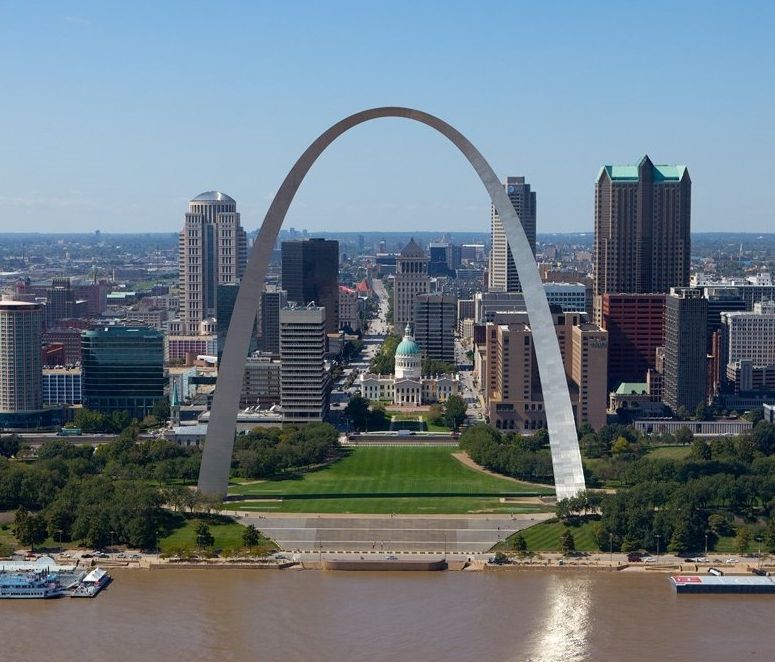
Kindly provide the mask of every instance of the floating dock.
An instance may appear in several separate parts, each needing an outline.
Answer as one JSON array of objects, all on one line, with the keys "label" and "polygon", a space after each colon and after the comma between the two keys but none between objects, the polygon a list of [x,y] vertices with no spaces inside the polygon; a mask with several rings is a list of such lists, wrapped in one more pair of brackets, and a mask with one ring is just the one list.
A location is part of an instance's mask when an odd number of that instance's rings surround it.
[{"label": "floating dock", "polygon": [[767,576],[728,575],[724,576],[704,575],[677,575],[669,578],[677,593],[682,594],[718,593],[749,594],[775,594],[775,578]]}]

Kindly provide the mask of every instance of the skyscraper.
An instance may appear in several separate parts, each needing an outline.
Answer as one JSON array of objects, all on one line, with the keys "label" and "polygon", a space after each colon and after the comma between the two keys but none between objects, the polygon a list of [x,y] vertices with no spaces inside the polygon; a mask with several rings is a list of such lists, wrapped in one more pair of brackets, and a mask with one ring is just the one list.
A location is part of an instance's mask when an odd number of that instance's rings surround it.
[{"label": "skyscraper", "polygon": [[673,287],[687,286],[689,282],[690,247],[691,182],[686,165],[654,165],[648,156],[644,156],[638,165],[606,165],[601,168],[595,187],[595,257],[594,261],[595,311],[596,323],[600,321],[602,298],[604,293],[667,293]]},{"label": "skyscraper", "polygon": [[665,339],[663,393],[663,402],[676,411],[680,406],[692,412],[700,403],[705,401],[707,375],[707,358],[706,341],[708,302],[703,296],[703,290],[696,288],[673,288],[665,300]]},{"label": "skyscraper", "polygon": [[454,364],[455,358],[454,332],[456,324],[456,314],[457,300],[454,296],[435,294],[422,294],[417,296],[415,300],[414,319],[415,328],[414,337],[421,348],[425,358],[440,360]]},{"label": "skyscraper", "polygon": [[10,414],[40,410],[42,406],[41,330],[42,326],[43,309],[41,304],[17,301],[2,300],[0,304],[0,414],[6,413]]},{"label": "skyscraper", "polygon": [[160,331],[145,327],[110,326],[82,332],[82,394],[85,407],[105,413],[117,411],[127,411],[130,416],[142,420],[164,396],[164,336]]},{"label": "skyscraper", "polygon": [[52,286],[46,289],[45,327],[48,329],[55,328],[58,320],[75,317],[76,303],[74,290],[71,287],[71,282],[69,277],[57,277],[52,279]]},{"label": "skyscraper", "polygon": [[202,320],[215,316],[218,308],[217,297],[219,285],[238,283],[243,275],[247,260],[247,236],[240,224],[240,215],[236,210],[236,201],[229,196],[216,191],[208,191],[197,196],[189,202],[189,210],[186,215],[184,227],[179,236],[179,282],[182,329],[183,335],[195,335],[199,333],[199,324]]},{"label": "skyscraper", "polygon": [[259,347],[262,352],[270,353],[276,355],[280,355],[280,311],[286,306],[287,300],[287,292],[278,288],[269,286],[262,294],[260,312],[261,319],[260,323],[261,335],[259,343]]},{"label": "skyscraper", "polygon": [[320,421],[324,419],[328,410],[328,375],[325,369],[324,358],[326,347],[326,326],[325,319],[327,310],[322,307],[310,305],[302,308],[285,308],[280,311],[280,350],[281,360],[280,377],[281,403],[284,422],[302,422]]},{"label": "skyscraper", "polygon": [[415,300],[418,295],[429,293],[430,279],[428,273],[429,258],[422,249],[412,238],[396,259],[396,268],[393,293],[394,301],[393,309],[394,317],[393,323],[395,329],[401,329],[414,322],[414,308]]},{"label": "skyscraper", "polygon": [[336,333],[338,329],[338,316],[339,294],[338,284],[339,246],[338,241],[319,238],[305,240],[282,241],[282,287],[287,293],[287,300],[302,305],[313,303],[325,307],[326,333]]},{"label": "skyscraper", "polygon": [[[489,275],[489,290],[496,291],[517,292],[521,290],[515,262],[508,244],[503,226],[495,207],[491,204],[491,245]],[[536,248],[536,193],[531,190],[531,186],[525,182],[525,177],[507,177],[505,184],[506,191],[519,217],[534,255]]]}]

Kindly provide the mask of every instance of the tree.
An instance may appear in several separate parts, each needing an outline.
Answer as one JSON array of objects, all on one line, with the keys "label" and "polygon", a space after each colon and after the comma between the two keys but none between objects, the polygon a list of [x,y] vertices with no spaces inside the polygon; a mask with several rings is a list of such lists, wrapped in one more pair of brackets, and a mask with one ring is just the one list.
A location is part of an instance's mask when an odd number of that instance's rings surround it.
[{"label": "tree", "polygon": [[260,535],[258,531],[255,526],[251,524],[247,526],[243,532],[242,538],[243,544],[251,550],[259,543],[260,539]]},{"label": "tree", "polygon": [[205,522],[200,522],[196,530],[196,543],[198,548],[203,549],[212,547],[215,542],[214,537],[210,531],[209,527]]},{"label": "tree", "polygon": [[527,553],[528,549],[527,541],[521,533],[518,533],[515,537],[513,542],[514,548],[519,554],[523,554]]},{"label": "tree", "polygon": [[690,429],[686,427],[680,427],[673,435],[673,439],[674,443],[681,445],[687,445],[691,444],[694,440],[694,436]]},{"label": "tree", "polygon": [[448,426],[456,430],[465,420],[467,408],[465,401],[460,396],[452,395],[446,400],[445,407],[445,421]]},{"label": "tree", "polygon": [[738,528],[735,538],[735,549],[738,554],[743,554],[747,552],[751,542],[752,536],[750,528],[746,526],[742,526]]},{"label": "tree", "polygon": [[566,528],[562,534],[560,538],[560,542],[562,551],[564,555],[569,555],[575,552],[575,540],[573,535],[570,529]]},{"label": "tree", "polygon": [[21,447],[21,438],[15,434],[0,437],[0,456],[8,458],[15,456],[19,451]]},{"label": "tree", "polygon": [[693,459],[705,461],[711,460],[712,454],[710,445],[704,439],[697,438],[692,442],[690,455]]},{"label": "tree", "polygon": [[445,374],[454,373],[456,370],[455,364],[447,362],[437,359],[427,358],[423,360],[422,367],[422,372],[424,375]]},{"label": "tree", "polygon": [[727,518],[722,513],[712,513],[708,518],[708,528],[714,535],[719,537],[724,536],[728,536],[732,534],[732,528]]},{"label": "tree", "polygon": [[713,412],[711,408],[704,402],[700,402],[696,407],[694,415],[696,420],[703,421],[709,420],[712,418]]},{"label": "tree", "polygon": [[160,421],[166,421],[170,416],[171,412],[170,401],[166,398],[161,398],[155,403],[150,412],[154,417]]},{"label": "tree", "polygon": [[352,422],[354,427],[359,431],[367,429],[370,400],[359,395],[351,397],[345,409],[345,414]]},{"label": "tree", "polygon": [[619,436],[614,443],[611,450],[614,455],[624,454],[628,452],[630,448],[630,442],[623,436]]},{"label": "tree", "polygon": [[46,520],[41,513],[31,513],[21,506],[16,512],[15,518],[14,535],[21,543],[30,546],[31,551],[34,551],[34,546],[45,541],[48,536]]},{"label": "tree", "polygon": [[764,541],[767,551],[771,553],[775,553],[775,518],[770,518],[765,534]]}]

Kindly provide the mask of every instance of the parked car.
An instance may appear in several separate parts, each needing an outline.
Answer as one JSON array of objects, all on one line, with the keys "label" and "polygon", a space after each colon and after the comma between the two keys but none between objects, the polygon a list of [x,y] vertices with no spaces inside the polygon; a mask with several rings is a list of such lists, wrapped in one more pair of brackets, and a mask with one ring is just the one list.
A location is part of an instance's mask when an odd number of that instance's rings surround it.
[{"label": "parked car", "polygon": [[643,558],[643,557],[642,553],[638,552],[630,552],[627,556],[627,561],[631,563],[636,562],[641,562]]}]

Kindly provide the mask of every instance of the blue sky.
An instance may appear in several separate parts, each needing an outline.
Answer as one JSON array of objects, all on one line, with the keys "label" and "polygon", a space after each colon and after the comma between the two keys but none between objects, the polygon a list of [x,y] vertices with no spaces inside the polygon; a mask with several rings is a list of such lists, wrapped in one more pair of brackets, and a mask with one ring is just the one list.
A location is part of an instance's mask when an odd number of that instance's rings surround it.
[{"label": "blue sky", "polygon": [[[0,231],[175,231],[180,228],[188,199],[204,190],[219,189],[237,198],[245,228],[256,229],[286,171],[311,140],[333,122],[360,109],[380,105],[409,105],[437,114],[466,134],[502,176],[524,174],[538,192],[538,232],[592,231],[594,180],[602,163],[634,163],[646,152],[658,163],[687,163],[693,180],[693,231],[775,231],[771,165],[775,142],[775,2],[663,2],[373,2],[368,0],[317,2],[0,2]],[[489,200],[468,165],[444,139],[425,127],[402,120],[383,120],[353,129],[324,154],[303,185],[285,225],[314,230],[488,230]]]}]

